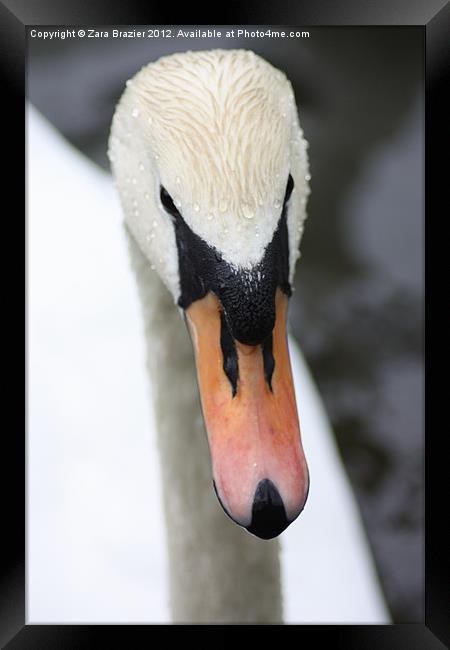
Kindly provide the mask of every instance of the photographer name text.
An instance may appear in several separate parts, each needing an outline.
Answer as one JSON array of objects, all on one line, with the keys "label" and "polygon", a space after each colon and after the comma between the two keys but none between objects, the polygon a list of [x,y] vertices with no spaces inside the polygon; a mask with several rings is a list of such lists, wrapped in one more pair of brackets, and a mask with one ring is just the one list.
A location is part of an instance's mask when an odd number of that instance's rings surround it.
[{"label": "photographer name text", "polygon": [[266,29],[231,29],[227,30],[209,29],[156,28],[139,30],[133,29],[128,30],[118,29],[111,29],[103,30],[86,28],[45,30],[30,28],[29,37],[46,40],[58,40],[82,38],[105,39],[138,39],[153,38],[182,39],[223,38],[309,38],[309,31]]}]

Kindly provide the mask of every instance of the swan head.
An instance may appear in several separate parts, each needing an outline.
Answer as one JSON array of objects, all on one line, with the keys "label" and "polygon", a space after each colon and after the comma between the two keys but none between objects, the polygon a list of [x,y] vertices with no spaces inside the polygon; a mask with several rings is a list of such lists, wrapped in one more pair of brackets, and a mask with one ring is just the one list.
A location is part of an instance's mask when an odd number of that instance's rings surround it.
[{"label": "swan head", "polygon": [[307,498],[309,478],[302,446],[286,334],[287,309],[309,193],[307,154],[292,87],[285,75],[253,52],[242,50],[214,50],[172,54],[142,68],[128,83],[114,114],[109,145],[110,159],[128,227],[143,252],[185,314],[194,347],[201,401],[211,454],[214,487],[225,512],[240,525],[261,538],[274,538],[300,514]]}]

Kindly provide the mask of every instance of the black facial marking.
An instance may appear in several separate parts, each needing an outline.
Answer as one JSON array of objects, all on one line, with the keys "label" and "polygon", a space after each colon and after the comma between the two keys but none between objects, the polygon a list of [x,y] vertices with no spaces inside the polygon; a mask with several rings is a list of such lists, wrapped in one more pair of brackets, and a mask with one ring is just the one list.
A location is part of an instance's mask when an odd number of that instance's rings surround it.
[{"label": "black facial marking", "polygon": [[237,385],[239,373],[238,366],[238,360],[235,342],[229,330],[224,313],[221,311],[221,335],[220,340],[223,357],[223,369],[231,385],[233,399],[237,392]]},{"label": "black facial marking", "polygon": [[178,301],[179,306],[185,309],[193,302],[204,297],[210,290],[217,296],[226,315],[227,323],[233,337],[242,343],[249,345],[262,344],[272,332],[275,322],[275,293],[278,286],[287,296],[291,295],[291,288],[289,282],[289,256],[288,233],[286,219],[286,206],[294,185],[292,176],[289,175],[282,212],[272,240],[268,245],[260,262],[250,270],[236,269],[223,259],[219,251],[210,246],[190,229],[183,219],[166,190],[162,186],[160,194],[162,204],[173,218],[177,245],[180,283],[181,292]]},{"label": "black facial marking", "polygon": [[290,197],[292,193],[294,186],[294,182],[291,174],[289,174],[286,190],[284,200],[284,204],[286,204]]},{"label": "black facial marking", "polygon": [[160,192],[160,196],[161,202],[167,212],[176,218],[181,216],[172,199],[168,192],[161,185]]},{"label": "black facial marking", "polygon": [[272,378],[275,366],[275,361],[273,355],[273,338],[272,333],[265,339],[262,345],[263,360],[264,366],[264,372],[266,381],[271,391],[273,392],[272,385]]}]

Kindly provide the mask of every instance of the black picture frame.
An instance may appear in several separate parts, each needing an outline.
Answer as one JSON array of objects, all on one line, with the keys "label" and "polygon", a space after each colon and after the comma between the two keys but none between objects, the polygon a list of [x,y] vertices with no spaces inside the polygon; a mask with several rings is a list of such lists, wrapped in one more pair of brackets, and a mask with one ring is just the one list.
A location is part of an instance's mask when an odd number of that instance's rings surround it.
[{"label": "black picture frame", "polygon": [[[426,204],[425,236],[426,254],[426,436],[425,475],[426,497],[425,577],[426,588],[425,619],[424,623],[378,626],[299,626],[296,632],[297,642],[302,643],[307,635],[314,634],[314,644],[330,643],[335,648],[439,649],[449,644],[449,577],[443,562],[450,547],[447,527],[445,448],[445,421],[431,429],[431,413],[440,400],[430,386],[432,360],[440,357],[440,339],[429,332],[438,320],[429,295],[429,286],[440,276],[439,263],[446,259],[439,256],[432,238],[433,217],[442,214],[445,169],[439,165],[438,154],[445,151],[445,127],[448,120],[448,105],[444,100],[444,79],[448,64],[450,8],[446,0],[373,2],[319,2],[299,3],[295,23],[303,28],[322,26],[419,26],[423,29],[426,77],[425,172]],[[10,366],[6,372],[8,399],[4,402],[12,423],[3,430],[3,466],[6,479],[4,497],[3,553],[4,565],[1,586],[1,644],[13,650],[21,648],[80,648],[96,644],[136,648],[152,639],[147,625],[27,625],[25,618],[25,464],[26,398],[23,370],[26,366],[26,348],[22,359],[18,353],[26,332],[26,317],[21,288],[25,286],[26,249],[20,249],[21,242],[27,242],[21,202],[13,200],[16,209],[4,214],[4,240],[10,253],[3,278],[14,278],[18,286],[8,281],[4,305],[9,317],[4,318],[6,351],[10,351]],[[14,138],[14,146],[8,147],[7,181],[3,187],[4,195],[15,198],[22,193],[25,150],[25,94],[26,31],[29,26],[60,25],[150,24],[163,25],[173,22],[173,17],[163,11],[143,12],[140,3],[96,2],[85,3],[45,1],[36,4],[11,1],[0,3],[1,57],[4,118],[1,123]],[[260,12],[263,19],[246,11],[245,19],[227,15],[227,23],[276,25],[284,24],[277,5]],[[188,19],[191,24],[195,16],[191,14]]]}]

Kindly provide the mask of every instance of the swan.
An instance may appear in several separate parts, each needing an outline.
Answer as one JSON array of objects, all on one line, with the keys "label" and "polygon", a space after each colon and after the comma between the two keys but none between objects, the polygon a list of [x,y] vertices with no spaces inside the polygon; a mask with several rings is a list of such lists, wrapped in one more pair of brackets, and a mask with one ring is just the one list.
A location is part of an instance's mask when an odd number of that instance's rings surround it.
[{"label": "swan", "polygon": [[[32,514],[29,529],[29,609],[31,621],[77,621],[152,620],[168,589],[171,613],[156,613],[157,620],[220,622],[388,622],[388,616],[356,508],[320,399],[299,349],[290,337],[292,370],[302,425],[302,435],[313,483],[303,514],[277,540],[265,541],[251,535],[226,516],[213,491],[209,450],[199,403],[191,341],[171,293],[155,268],[169,250],[159,245],[160,258],[148,257],[148,247],[158,236],[144,230],[145,243],[126,231],[144,315],[149,373],[161,464],[166,534],[153,492],[159,489],[158,477],[146,476],[153,468],[145,446],[126,445],[127,435],[114,435],[114,416],[123,414],[123,392],[133,379],[133,366],[125,366],[127,374],[118,388],[109,381],[116,364],[109,364],[111,343],[103,356],[104,367],[90,411],[85,416],[73,394],[88,396],[94,377],[86,374],[86,365],[98,352],[111,319],[105,320],[100,306],[111,303],[124,318],[134,318],[119,239],[112,239],[120,220],[109,178],[75,151],[29,107],[30,258],[30,441],[29,510]],[[143,529],[151,523],[152,554],[156,559],[143,597],[147,618],[129,605],[137,584],[118,574],[116,565],[108,572],[104,565],[105,549],[113,548],[112,529],[121,541],[127,512],[140,495],[134,490],[132,477],[109,451],[112,446],[133,461],[138,475],[151,482],[143,501],[152,506],[150,512],[140,513]],[[91,456],[118,469],[108,482],[103,468],[101,483],[85,474],[80,482],[80,451],[73,453],[74,429]],[[67,512],[70,477],[75,486],[81,509],[62,540],[60,511]],[[144,158],[137,160],[136,175],[129,166],[123,192],[144,189],[140,199],[145,207],[152,187],[142,188]],[[59,464],[44,465],[43,458],[53,452],[55,441],[64,451],[64,472],[55,472]],[[159,583],[151,589],[167,546],[169,559],[168,584]],[[70,427],[48,397],[56,395],[70,412],[74,424]],[[50,353],[60,330],[70,332],[70,343]],[[143,141],[125,131],[123,144],[130,152]],[[61,380],[66,366],[80,381],[68,387]],[[88,326],[82,328],[79,313],[89,295]],[[119,501],[116,484],[125,492],[125,506],[111,509],[111,499]],[[80,555],[86,525],[93,533],[90,546]],[[143,208],[131,194],[122,196],[136,213]],[[111,156],[120,163],[120,141],[111,141]],[[136,553],[135,537],[143,534],[135,527],[126,541]],[[150,225],[156,234],[158,216],[166,217],[159,204]],[[148,547],[139,554],[140,572],[145,572]],[[86,517],[97,497],[100,516]],[[134,394],[129,394],[125,403],[139,411]],[[133,330],[126,357],[135,355]],[[56,294],[58,309],[48,297],[49,285]],[[43,594],[43,585],[50,581],[53,588]],[[140,124],[133,106],[132,124]],[[52,481],[42,491],[42,483],[51,475]],[[49,497],[59,506],[48,509]],[[49,247],[49,237],[60,244]],[[107,431],[101,428],[107,413]],[[98,453],[92,443],[99,438]],[[298,196],[299,182],[291,196]],[[42,373],[45,366],[51,379]]]},{"label": "swan", "polygon": [[[306,143],[299,121],[292,86],[284,74],[250,50],[213,50],[171,54],[147,65],[128,81],[114,113],[109,143],[109,156],[127,227],[130,254],[140,296],[146,328],[148,370],[156,380],[154,401],[163,481],[169,558],[171,607],[174,620],[193,622],[279,622],[283,619],[278,537],[303,512],[309,492],[309,472],[302,444],[287,339],[287,311],[305,218],[309,175]],[[211,482],[222,511],[213,497]]]}]

